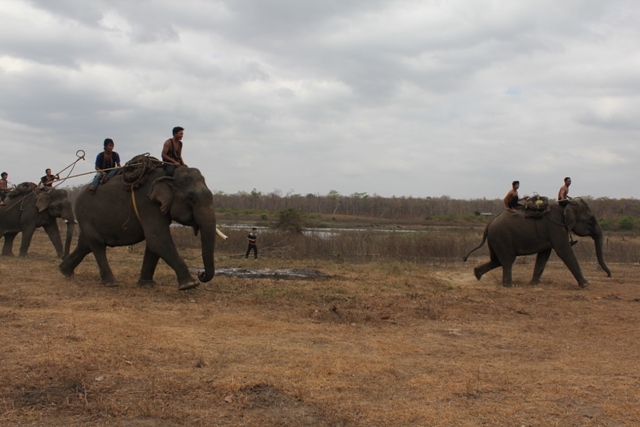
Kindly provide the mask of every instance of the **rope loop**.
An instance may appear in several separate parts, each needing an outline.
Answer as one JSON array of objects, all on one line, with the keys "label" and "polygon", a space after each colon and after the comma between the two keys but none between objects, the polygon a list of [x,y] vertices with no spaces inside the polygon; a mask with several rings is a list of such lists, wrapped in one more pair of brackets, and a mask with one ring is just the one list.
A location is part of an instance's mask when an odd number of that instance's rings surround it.
[{"label": "rope loop", "polygon": [[133,157],[130,161],[126,163],[122,169],[122,180],[125,185],[132,188],[138,187],[144,180],[150,171],[158,167],[162,166],[163,162],[152,156],[148,153],[144,153]]}]

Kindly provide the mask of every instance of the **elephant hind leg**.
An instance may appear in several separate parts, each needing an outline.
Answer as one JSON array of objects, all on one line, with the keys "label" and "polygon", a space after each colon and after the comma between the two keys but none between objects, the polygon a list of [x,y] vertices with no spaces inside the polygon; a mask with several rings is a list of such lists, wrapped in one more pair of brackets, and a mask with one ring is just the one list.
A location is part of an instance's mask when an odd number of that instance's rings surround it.
[{"label": "elephant hind leg", "polygon": [[140,277],[138,281],[138,285],[147,286],[152,286],[156,284],[153,278],[160,256],[156,254],[150,250],[148,246],[146,246],[142,265]]},{"label": "elephant hind leg", "polygon": [[546,266],[546,264],[550,256],[551,252],[551,247],[550,249],[540,252],[537,255],[534,270],[532,279],[530,282],[531,285],[536,285],[540,284],[541,280],[540,280]]},{"label": "elephant hind leg", "polygon": [[80,236],[78,240],[78,244],[74,251],[64,258],[62,262],[59,265],[59,269],[61,273],[65,276],[69,277],[73,275],[75,269],[82,261],[91,251],[91,249],[81,236]]},{"label": "elephant hind leg", "polygon": [[17,234],[18,233],[8,233],[4,234],[4,243],[2,251],[2,256],[14,256],[12,249],[14,240]]},{"label": "elephant hind leg", "polygon": [[492,258],[492,260],[484,264],[478,266],[474,268],[474,274],[478,281],[479,280],[480,280],[483,275],[488,272],[496,268],[501,266],[500,262],[497,260],[493,260]]},{"label": "elephant hind leg", "polygon": [[91,248],[99,268],[101,280],[101,283],[106,286],[117,286],[117,282],[109,265],[106,255],[106,247],[102,244],[95,242],[90,243]]}]

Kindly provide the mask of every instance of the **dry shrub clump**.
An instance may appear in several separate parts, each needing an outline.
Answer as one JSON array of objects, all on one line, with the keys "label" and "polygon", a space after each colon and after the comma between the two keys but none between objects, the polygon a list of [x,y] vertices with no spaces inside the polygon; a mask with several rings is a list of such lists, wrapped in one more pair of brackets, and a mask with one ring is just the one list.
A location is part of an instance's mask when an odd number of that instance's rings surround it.
[{"label": "dry shrub clump", "polygon": [[[581,290],[563,265],[552,259],[543,277],[543,286],[526,286],[533,265],[517,264],[514,269],[515,288],[500,287],[500,271],[491,272],[476,282],[470,265],[457,262],[423,264],[391,260],[351,263],[319,258],[302,260],[266,256],[256,262],[233,258],[234,250],[219,250],[216,258],[218,267],[271,268],[315,268],[330,275],[326,280],[220,277],[191,291],[178,292],[174,273],[161,262],[158,267],[155,287],[136,286],[144,245],[110,249],[108,255],[120,285],[114,289],[100,286],[96,264],[89,256],[70,279],[61,277],[47,237],[38,231],[29,258],[0,258],[0,426],[406,426],[550,426],[640,425],[640,367],[638,265],[612,264],[614,277],[609,280],[593,261],[582,264],[591,286]],[[199,250],[180,248],[190,267],[200,267]]]}]

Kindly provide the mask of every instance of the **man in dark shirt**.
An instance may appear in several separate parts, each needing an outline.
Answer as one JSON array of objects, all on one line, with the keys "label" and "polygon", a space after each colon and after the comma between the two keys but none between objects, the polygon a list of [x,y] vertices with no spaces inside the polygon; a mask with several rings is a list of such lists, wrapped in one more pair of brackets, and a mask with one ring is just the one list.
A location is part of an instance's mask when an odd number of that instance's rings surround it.
[{"label": "man in dark shirt", "polygon": [[100,183],[105,183],[119,172],[119,168],[121,167],[119,154],[113,150],[114,146],[114,141],[110,138],[104,139],[104,151],[97,155],[95,163],[95,169],[97,172],[92,182],[89,187],[89,192],[93,195],[97,189]]},{"label": "man in dark shirt", "polygon": [[258,255],[257,242],[256,244],[257,234],[257,229],[254,227],[247,237],[248,244],[248,248],[244,259],[248,259],[249,254],[253,249],[254,253],[254,259],[257,259]]},{"label": "man in dark shirt", "polygon": [[52,187],[52,185],[54,181],[59,179],[59,175],[54,175],[51,173],[51,169],[47,168],[45,172],[47,174],[41,178],[41,183],[40,181],[41,186],[46,187]]},{"label": "man in dark shirt", "polygon": [[164,168],[168,176],[173,176],[176,168],[183,166],[187,166],[184,162],[181,155],[183,146],[182,139],[184,135],[184,128],[180,127],[174,127],[172,131],[173,137],[164,142],[162,152],[162,159],[164,163]]}]

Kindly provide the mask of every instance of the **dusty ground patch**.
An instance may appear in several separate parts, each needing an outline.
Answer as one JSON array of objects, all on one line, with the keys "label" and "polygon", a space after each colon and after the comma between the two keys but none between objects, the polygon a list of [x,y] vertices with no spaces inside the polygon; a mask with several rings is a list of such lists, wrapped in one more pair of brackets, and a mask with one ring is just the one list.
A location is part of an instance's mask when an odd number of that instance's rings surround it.
[{"label": "dusty ground patch", "polygon": [[[221,277],[192,291],[178,292],[174,274],[161,263],[153,289],[135,286],[142,256],[141,249],[114,248],[108,252],[120,287],[100,287],[95,262],[88,257],[71,280],[60,276],[48,242],[33,245],[31,259],[0,258],[0,424],[11,426],[116,426],[139,427],[276,425],[281,426],[522,426],[640,426],[640,340],[640,287],[637,279],[640,266],[610,264],[614,277],[608,280],[596,264],[582,264],[591,285],[583,291],[560,263],[550,263],[542,286],[526,286],[533,266],[525,261],[514,267],[515,288],[499,287],[500,271],[490,272],[479,282],[472,277],[472,268],[480,260],[436,266],[397,263],[337,264],[326,262],[297,263],[271,260],[252,261],[250,268],[305,268],[340,277],[323,280]],[[199,267],[198,251],[182,251],[191,266]],[[220,267],[249,268],[229,263]]]}]

